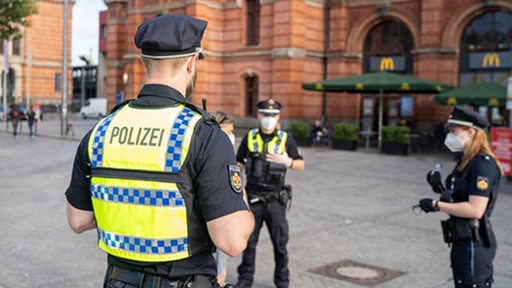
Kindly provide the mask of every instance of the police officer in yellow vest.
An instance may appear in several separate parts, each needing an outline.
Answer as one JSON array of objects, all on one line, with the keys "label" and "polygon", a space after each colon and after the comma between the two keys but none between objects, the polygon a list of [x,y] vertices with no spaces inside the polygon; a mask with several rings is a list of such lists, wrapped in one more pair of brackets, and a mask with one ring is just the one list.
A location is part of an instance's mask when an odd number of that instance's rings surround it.
[{"label": "police officer in yellow vest", "polygon": [[252,211],[256,220],[256,227],[243,254],[243,259],[238,268],[238,279],[237,286],[240,288],[252,286],[255,267],[256,246],[263,223],[267,225],[274,248],[275,260],[274,282],[277,287],[282,288],[289,287],[289,278],[287,244],[289,236],[286,215],[286,208],[291,196],[291,187],[285,184],[285,177],[287,169],[298,170],[304,170],[305,162],[293,138],[285,131],[276,129],[282,104],[272,99],[258,103],[258,118],[261,123],[261,127],[249,131],[243,139],[238,149],[236,158],[240,166],[245,168],[247,179],[246,189]]},{"label": "police officer in yellow vest", "polygon": [[135,45],[141,49],[142,60],[147,72],[147,79],[137,98],[115,108],[111,114],[100,121],[83,139],[78,148],[74,163],[71,182],[66,192],[68,220],[70,227],[77,233],[97,228],[99,247],[108,253],[108,266],[103,287],[217,287],[215,261],[212,254],[216,247],[232,257],[243,251],[254,226],[254,219],[250,211],[244,194],[240,168],[236,164],[229,138],[220,129],[217,123],[201,110],[186,102],[186,97],[190,97],[196,80],[198,61],[202,56],[200,42],[207,25],[205,21],[182,15],[164,15],[149,20],[140,25],[135,36]]}]

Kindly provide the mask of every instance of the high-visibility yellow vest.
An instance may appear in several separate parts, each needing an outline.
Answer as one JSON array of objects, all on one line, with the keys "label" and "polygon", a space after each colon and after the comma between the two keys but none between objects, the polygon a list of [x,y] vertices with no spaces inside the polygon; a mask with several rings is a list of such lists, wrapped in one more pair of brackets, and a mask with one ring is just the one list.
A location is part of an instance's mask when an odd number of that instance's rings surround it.
[{"label": "high-visibility yellow vest", "polygon": [[264,146],[265,144],[262,138],[258,128],[248,131],[248,139],[247,143],[249,151],[253,153],[257,152],[262,153],[268,153],[270,152],[276,154],[283,154],[286,149],[286,143],[288,135],[285,131],[281,130],[277,130],[274,136],[267,144],[266,151],[264,151],[265,147]]},{"label": "high-visibility yellow vest", "polygon": [[88,150],[92,166],[91,185],[90,189],[99,237],[98,242],[99,247],[111,255],[132,260],[149,262],[172,261],[186,258],[191,255],[188,231],[187,210],[183,196],[185,191],[180,191],[176,181],[183,178],[182,168],[187,156],[195,126],[203,116],[184,105],[159,109],[137,109],[126,105],[119,110],[100,121],[94,128],[89,140]]},{"label": "high-visibility yellow vest", "polygon": [[283,164],[268,162],[264,155],[268,153],[279,154],[283,154],[286,150],[286,142],[289,135],[284,131],[280,130],[276,131],[274,137],[269,141],[265,143],[258,129],[254,129],[248,132],[247,142],[249,153],[246,164],[247,182],[247,191],[252,194],[256,192],[270,192],[268,191],[278,192],[283,188],[287,167]]}]

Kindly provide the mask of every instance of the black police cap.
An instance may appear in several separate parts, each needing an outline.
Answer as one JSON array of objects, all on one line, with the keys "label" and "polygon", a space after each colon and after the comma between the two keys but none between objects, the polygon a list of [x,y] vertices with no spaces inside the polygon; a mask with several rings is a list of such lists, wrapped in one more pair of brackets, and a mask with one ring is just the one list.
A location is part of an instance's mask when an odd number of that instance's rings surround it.
[{"label": "black police cap", "polygon": [[279,113],[282,106],[281,104],[273,99],[268,99],[270,100],[261,101],[257,103],[257,105],[259,113],[270,114],[277,114]]},{"label": "black police cap", "polygon": [[447,126],[465,126],[484,130],[489,127],[489,123],[486,117],[474,111],[460,107],[461,106],[454,106],[454,107],[447,122]]},{"label": "black police cap", "polygon": [[201,52],[201,40],[207,25],[206,21],[183,15],[168,14],[156,17],[142,23],[138,28],[134,38],[136,47],[140,49],[144,57],[158,59],[173,58],[182,57],[199,53],[199,59],[205,58]]}]

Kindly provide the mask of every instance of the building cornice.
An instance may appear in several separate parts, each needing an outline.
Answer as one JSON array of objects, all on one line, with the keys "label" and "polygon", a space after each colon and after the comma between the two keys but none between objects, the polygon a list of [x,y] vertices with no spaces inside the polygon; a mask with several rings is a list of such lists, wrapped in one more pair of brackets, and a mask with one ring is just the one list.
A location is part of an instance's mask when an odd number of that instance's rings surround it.
[{"label": "building cornice", "polygon": [[458,49],[454,48],[418,48],[420,49],[411,50],[410,54],[411,53],[413,55],[432,54],[456,54],[458,53]]},{"label": "building cornice", "polygon": [[106,61],[107,68],[123,68],[125,64],[124,61],[120,60],[110,60]]},{"label": "building cornice", "polygon": [[[263,50],[241,51],[220,53],[207,50],[202,50],[206,57],[210,56],[211,57],[229,59],[233,58],[256,57],[266,57],[274,59],[279,58],[291,58],[295,59],[312,58],[318,58],[320,59],[325,57],[325,53],[321,52],[308,51],[304,49],[288,47],[289,48],[280,48]],[[359,59],[362,58],[362,53],[329,52],[328,58],[355,58]]]}]

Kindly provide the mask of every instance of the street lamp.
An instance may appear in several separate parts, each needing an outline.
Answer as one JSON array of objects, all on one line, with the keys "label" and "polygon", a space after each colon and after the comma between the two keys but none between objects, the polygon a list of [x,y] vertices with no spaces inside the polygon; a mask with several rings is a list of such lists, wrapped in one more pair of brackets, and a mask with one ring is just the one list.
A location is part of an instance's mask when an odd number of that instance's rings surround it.
[{"label": "street lamp", "polygon": [[62,67],[62,83],[61,116],[61,136],[65,135],[65,133],[67,126],[67,83],[68,61],[67,57],[68,51],[68,47],[67,43],[68,39],[68,0],[64,0],[63,25],[63,47],[62,62],[63,60]]}]

